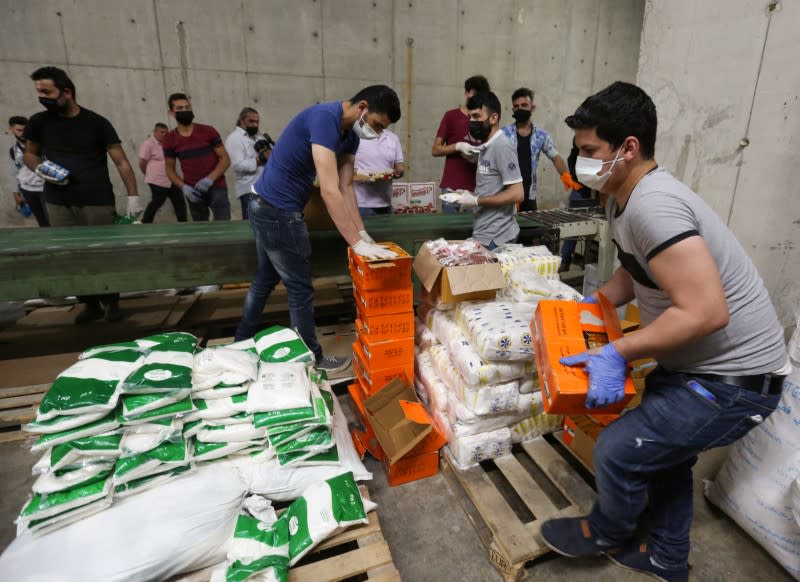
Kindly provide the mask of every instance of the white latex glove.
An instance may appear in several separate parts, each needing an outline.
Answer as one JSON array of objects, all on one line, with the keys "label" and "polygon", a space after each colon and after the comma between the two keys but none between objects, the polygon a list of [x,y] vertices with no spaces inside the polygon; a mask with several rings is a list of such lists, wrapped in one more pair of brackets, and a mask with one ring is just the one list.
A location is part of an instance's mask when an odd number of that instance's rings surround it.
[{"label": "white latex glove", "polygon": [[464,158],[470,161],[475,161],[478,157],[478,153],[476,153],[475,146],[467,142],[458,142],[455,147],[457,152]]},{"label": "white latex glove", "polygon": [[137,215],[142,211],[139,196],[128,196],[127,201],[127,214],[133,216]]},{"label": "white latex glove", "polygon": [[372,244],[376,244],[375,243],[374,239],[364,230],[360,230],[362,231],[359,231],[359,235],[362,241]]},{"label": "white latex glove", "polygon": [[394,258],[398,255],[394,252],[378,245],[374,243],[369,243],[363,240],[359,240],[356,244],[352,246],[353,252],[361,256],[371,259],[390,259]]},{"label": "white latex glove", "polygon": [[462,207],[467,208],[473,208],[478,206],[478,197],[468,192],[463,192],[458,202]]},{"label": "white latex glove", "polygon": [[208,177],[205,177],[200,180],[194,185],[194,189],[202,194],[205,194],[212,187],[214,182]]}]

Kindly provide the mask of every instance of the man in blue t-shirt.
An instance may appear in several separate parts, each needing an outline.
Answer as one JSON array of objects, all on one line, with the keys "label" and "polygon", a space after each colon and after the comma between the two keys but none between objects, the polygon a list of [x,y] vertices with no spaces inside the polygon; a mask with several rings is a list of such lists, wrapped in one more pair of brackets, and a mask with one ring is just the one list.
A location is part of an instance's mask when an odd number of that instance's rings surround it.
[{"label": "man in blue t-shirt", "polygon": [[349,100],[317,104],[302,111],[290,122],[277,142],[263,173],[254,185],[249,210],[251,226],[256,236],[258,270],[245,300],[243,315],[236,332],[236,341],[252,337],[261,324],[263,308],[272,290],[282,279],[287,289],[291,323],[315,355],[317,366],[332,373],[346,369],[349,359],[324,356],[315,335],[310,258],[311,247],[302,211],[311,197],[314,176],[318,178],[323,201],[337,229],[356,254],[371,258],[393,258],[396,254],[376,244],[366,232],[358,210],[353,184],[355,154],[361,139],[376,139],[385,128],[399,120],[401,114],[399,100],[395,92],[386,85],[374,85],[362,90]]}]

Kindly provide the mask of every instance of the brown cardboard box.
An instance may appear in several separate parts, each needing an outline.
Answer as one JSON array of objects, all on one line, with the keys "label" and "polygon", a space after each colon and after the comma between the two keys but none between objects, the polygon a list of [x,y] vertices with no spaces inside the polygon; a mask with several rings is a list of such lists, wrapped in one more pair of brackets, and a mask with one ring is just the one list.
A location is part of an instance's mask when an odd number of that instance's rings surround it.
[{"label": "brown cardboard box", "polygon": [[593,421],[589,416],[582,415],[570,416],[564,418],[564,424],[563,441],[583,463],[593,470],[593,450],[600,433],[606,426]]},{"label": "brown cardboard box", "polygon": [[492,263],[447,267],[442,266],[436,257],[423,244],[415,259],[413,265],[414,270],[423,286],[433,297],[438,297],[442,303],[454,303],[467,300],[495,299],[496,291],[505,286],[505,280],[501,267],[498,263]]}]

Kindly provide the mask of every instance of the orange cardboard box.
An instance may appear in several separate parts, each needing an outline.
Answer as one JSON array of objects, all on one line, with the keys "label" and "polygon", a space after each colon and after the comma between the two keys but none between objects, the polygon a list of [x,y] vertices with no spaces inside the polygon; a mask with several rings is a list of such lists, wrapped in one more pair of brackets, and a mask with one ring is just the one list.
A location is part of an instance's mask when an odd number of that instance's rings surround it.
[{"label": "orange cardboard box", "polygon": [[361,384],[366,396],[372,396],[394,379],[402,377],[405,381],[412,382],[414,377],[414,362],[413,358],[406,364],[380,369],[373,369],[368,367],[367,360],[359,341],[353,343],[353,366],[355,373]]},{"label": "orange cardboard box", "polygon": [[396,486],[436,475],[439,469],[439,452],[437,451],[414,456],[405,456],[395,463],[391,463],[384,457],[383,461],[386,471],[388,482],[390,486]]},{"label": "orange cardboard box", "polygon": [[361,312],[369,316],[389,315],[401,313],[406,314],[413,311],[413,289],[410,280],[405,288],[392,288],[373,290],[366,290],[354,288],[353,292],[356,305]]},{"label": "orange cardboard box", "polygon": [[546,300],[540,301],[531,324],[531,329],[535,339],[534,346],[545,412],[552,414],[612,414],[621,412],[625,406],[637,393],[629,374],[625,382],[625,395],[622,401],[603,409],[586,409],[585,400],[588,389],[588,376],[582,367],[569,367],[560,363],[560,358],[582,352],[596,346],[621,337],[619,319],[613,306],[603,297],[601,301],[604,305],[577,303],[573,301],[558,301]]},{"label": "orange cardboard box", "polygon": [[366,359],[365,363],[369,369],[379,369],[402,365],[413,364],[414,358],[414,337],[385,340],[374,340],[364,333],[362,324],[360,320],[356,320],[356,326],[357,336]]},{"label": "orange cardboard box", "polygon": [[378,244],[397,253],[398,257],[388,260],[382,259],[376,260],[370,259],[357,255],[348,247],[348,258],[349,266],[354,285],[362,290],[386,289],[411,286],[411,279],[412,257],[402,248],[394,243],[387,242]]},{"label": "orange cardboard box", "polygon": [[363,326],[365,335],[375,340],[399,339],[401,338],[414,337],[414,315],[413,311],[394,314],[372,316],[367,314],[357,305],[357,317],[361,322]]}]

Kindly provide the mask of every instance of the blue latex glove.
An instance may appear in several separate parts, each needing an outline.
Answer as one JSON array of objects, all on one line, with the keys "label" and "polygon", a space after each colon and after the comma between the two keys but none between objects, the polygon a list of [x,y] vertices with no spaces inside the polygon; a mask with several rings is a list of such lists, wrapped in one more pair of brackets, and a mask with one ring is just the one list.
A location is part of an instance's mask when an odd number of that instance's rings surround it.
[{"label": "blue latex glove", "polygon": [[624,395],[624,387],[627,369],[627,361],[619,353],[612,342],[603,346],[598,354],[593,354],[586,352],[571,356],[561,358],[560,362],[567,366],[583,366],[589,377],[589,388],[585,403],[586,407],[590,409],[597,408],[604,408],[623,399]]},{"label": "blue latex glove", "polygon": [[204,195],[213,185],[213,181],[209,177],[205,177],[197,182],[194,186],[194,189]]},{"label": "blue latex glove", "polygon": [[592,295],[590,295],[585,297],[578,303],[591,304],[599,304],[599,302],[598,298]]},{"label": "blue latex glove", "polygon": [[194,203],[198,203],[202,202],[202,195],[190,186],[188,184],[184,184],[182,188],[182,192],[189,201]]}]

